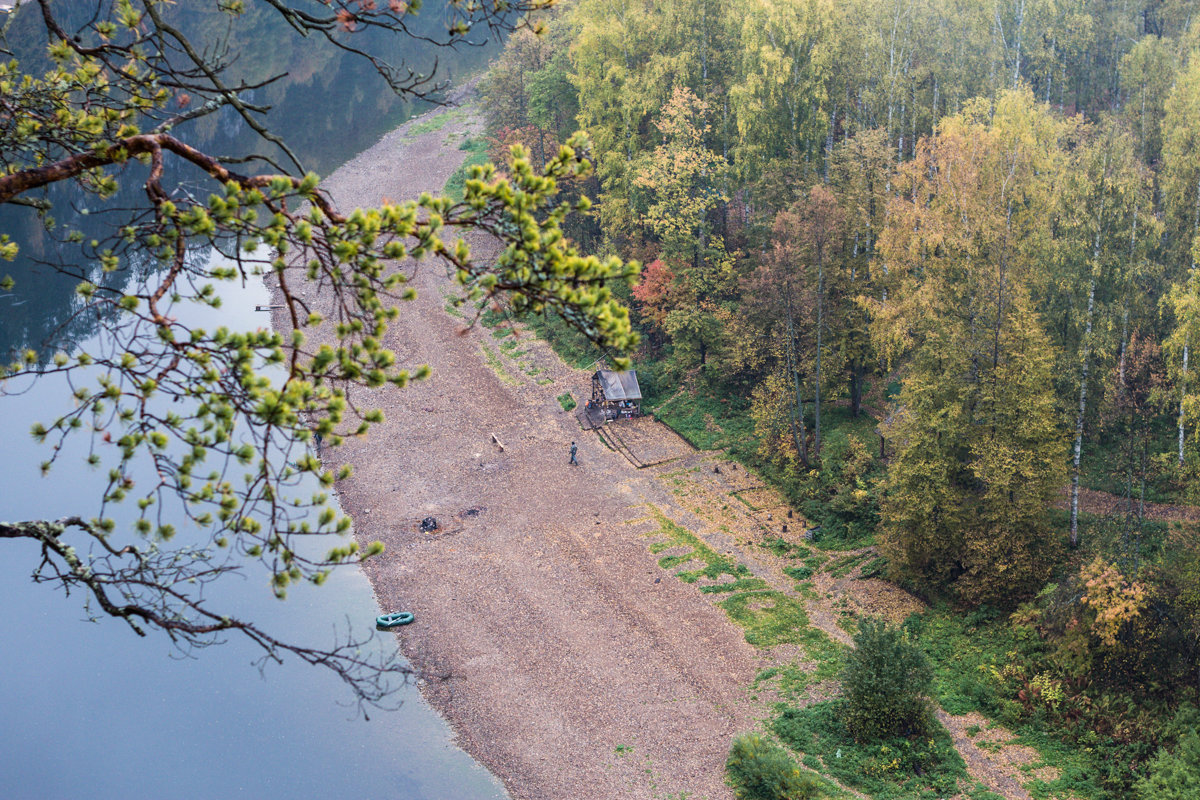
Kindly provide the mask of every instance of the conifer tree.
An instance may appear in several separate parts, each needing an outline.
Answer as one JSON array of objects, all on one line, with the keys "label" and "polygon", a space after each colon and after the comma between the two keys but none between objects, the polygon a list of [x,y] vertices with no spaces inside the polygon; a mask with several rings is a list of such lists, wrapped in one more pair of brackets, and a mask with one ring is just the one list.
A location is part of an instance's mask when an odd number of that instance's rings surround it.
[{"label": "conifer tree", "polygon": [[1052,353],[1029,300],[1030,277],[1049,238],[1046,183],[1056,161],[1061,128],[1045,109],[1038,108],[1027,91],[1001,93],[994,103],[973,103],[962,116],[948,119],[901,172],[902,190],[880,242],[890,266],[891,300],[874,304],[873,335],[893,357],[907,351],[910,360],[896,418],[887,431],[894,455],[889,469],[882,511],[884,547],[900,572],[936,586],[950,588],[969,602],[1001,601],[1033,588],[1049,566],[1044,555],[1051,538],[1045,510],[1064,483],[1064,443],[1051,386]]}]

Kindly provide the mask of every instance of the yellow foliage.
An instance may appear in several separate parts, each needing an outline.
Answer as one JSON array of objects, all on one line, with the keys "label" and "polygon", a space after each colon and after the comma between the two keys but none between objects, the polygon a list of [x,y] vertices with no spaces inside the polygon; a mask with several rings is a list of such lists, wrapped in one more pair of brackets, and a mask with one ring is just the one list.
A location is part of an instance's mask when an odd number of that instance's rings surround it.
[{"label": "yellow foliage", "polygon": [[1098,557],[1081,570],[1080,577],[1084,587],[1084,594],[1080,602],[1095,613],[1090,630],[1104,645],[1111,648],[1117,646],[1119,634],[1127,624],[1139,628],[1144,626],[1143,615],[1149,604],[1149,591],[1147,586],[1141,582],[1128,580],[1115,566]]}]

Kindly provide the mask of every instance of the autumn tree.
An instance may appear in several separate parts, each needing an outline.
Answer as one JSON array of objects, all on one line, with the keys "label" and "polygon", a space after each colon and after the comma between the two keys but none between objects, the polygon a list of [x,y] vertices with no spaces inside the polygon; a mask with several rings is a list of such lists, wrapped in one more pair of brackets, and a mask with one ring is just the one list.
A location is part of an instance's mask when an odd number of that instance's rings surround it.
[{"label": "autumn tree", "polygon": [[810,0],[800,3],[784,3],[771,0],[745,3],[745,13],[741,16],[740,65],[730,91],[730,100],[737,127],[736,160],[744,176],[754,178],[769,170],[794,171],[796,166],[813,165],[815,148],[823,145],[826,126],[826,86],[830,70],[829,30],[832,20],[832,6],[828,0]]},{"label": "autumn tree", "polygon": [[1085,427],[1095,423],[1096,394],[1104,388],[1102,377],[1108,365],[1122,360],[1133,312],[1135,325],[1144,323],[1153,309],[1137,300],[1145,284],[1148,254],[1162,231],[1152,212],[1153,200],[1150,176],[1136,155],[1134,141],[1119,120],[1108,118],[1096,127],[1086,126],[1069,131],[1070,159],[1051,189],[1056,199],[1052,268],[1042,270],[1037,290],[1043,318],[1058,357],[1059,392],[1072,405],[1075,437],[1071,456],[1070,537],[1072,545],[1079,544],[1078,511],[1081,466],[1084,454]]},{"label": "autumn tree", "polygon": [[[491,168],[477,168],[461,203],[429,196],[352,211],[337,207],[280,136],[270,130],[252,92],[263,85],[230,77],[221,42],[192,42],[172,6],[155,0],[121,0],[67,8],[39,0],[28,17],[49,41],[45,69],[13,59],[0,66],[0,204],[33,206],[50,225],[58,185],[114,222],[107,236],[89,241],[70,229],[59,234],[74,256],[58,266],[77,280],[78,312],[104,321],[94,347],[60,351],[44,363],[33,349],[0,368],[0,397],[43,375],[63,375],[73,388],[74,410],[36,426],[32,434],[49,445],[43,471],[53,476],[67,440],[87,441],[87,461],[109,477],[92,515],[0,522],[0,539],[35,543],[34,579],[84,596],[91,612],[125,620],[139,635],[158,630],[185,651],[244,635],[270,660],[290,655],[335,670],[361,702],[378,703],[387,694],[388,675],[407,669],[399,661],[369,662],[354,638],[323,649],[304,648],[274,637],[263,625],[207,603],[204,587],[235,574],[259,575],[281,598],[295,582],[321,583],[339,565],[356,563],[382,549],[343,539],[351,523],[332,505],[328,490],[340,476],[325,469],[311,448],[318,435],[328,447],[369,430],[382,414],[355,401],[354,387],[398,389],[428,373],[421,365],[404,365],[381,342],[410,292],[398,260],[425,257],[440,261],[467,295],[481,301],[503,295],[518,312],[553,311],[594,340],[619,350],[635,343],[627,315],[604,284],[633,278],[636,266],[579,255],[558,227],[572,208],[554,198],[557,180],[587,175],[586,142],[578,138],[549,157],[541,174],[519,152],[503,179]],[[438,86],[431,78],[364,47],[364,30],[412,36],[415,5],[332,0],[322,5],[262,3],[297,36],[325,39],[374,65],[384,85],[412,99]],[[178,308],[220,306],[219,283],[265,277],[276,283],[293,332],[241,332],[190,324]],[[474,28],[525,26],[524,15],[545,5],[536,1],[448,5],[442,43],[462,42]],[[224,110],[244,121],[273,152],[208,153],[188,143],[189,125]],[[499,255],[481,264],[458,235],[469,231],[493,238]],[[204,12],[224,26],[238,26],[244,3],[217,3]],[[316,290],[332,301],[332,319],[325,320],[304,297]],[[130,530],[117,525],[114,507],[136,505]],[[141,200],[132,209],[121,205],[137,193],[118,194],[124,182],[140,188]],[[0,234],[0,257],[13,259],[20,245]],[[300,545],[314,537],[329,537],[324,556]],[[172,541],[186,527],[188,542]]]},{"label": "autumn tree", "polygon": [[[1102,421],[1106,434],[1117,441],[1120,460],[1110,468],[1120,477],[1125,505],[1126,527],[1122,530],[1126,535],[1135,530],[1140,530],[1145,512],[1146,484],[1151,468],[1152,426],[1166,399],[1166,379],[1161,350],[1154,340],[1136,330],[1130,337],[1121,360],[1111,368],[1107,381],[1105,406]],[[1127,551],[1131,542],[1125,541]]]},{"label": "autumn tree", "polygon": [[773,343],[774,367],[761,381],[752,394],[752,415],[760,441],[760,452],[768,459],[780,465],[809,467],[810,462],[805,399],[811,373],[812,303],[806,301],[807,289],[803,273],[804,255],[798,231],[803,222],[797,207],[776,214],[769,248],[758,268],[743,281],[743,314],[755,320],[764,339]]},{"label": "autumn tree", "polygon": [[907,357],[907,374],[895,418],[886,432],[892,454],[882,508],[883,544],[898,572],[937,587],[948,588],[969,602],[1000,601],[1033,588],[1046,573],[1050,535],[1046,510],[1064,482],[1064,449],[1050,381],[1053,357],[1027,291],[1040,251],[1049,238],[1046,186],[1059,147],[1060,124],[1025,90],[970,104],[962,115],[945,120],[900,173],[901,189],[880,242],[880,254],[890,265],[888,303],[873,302],[872,336],[892,359]]},{"label": "autumn tree", "polygon": [[733,260],[713,223],[712,214],[724,197],[722,189],[725,161],[706,146],[707,126],[697,123],[706,117],[708,106],[688,89],[677,87],[657,123],[663,142],[637,164],[636,186],[646,194],[645,225],[660,248],[660,258],[675,276],[671,293],[671,306],[663,318],[663,326],[679,353],[705,367],[710,353],[721,337],[722,303],[734,289]]},{"label": "autumn tree", "polygon": [[1167,343],[1179,399],[1178,414],[1177,461],[1183,467],[1186,425],[1189,420],[1188,406],[1196,391],[1189,383],[1189,355],[1200,326],[1200,300],[1197,296],[1200,284],[1195,274],[1200,257],[1200,112],[1200,50],[1189,57],[1166,101],[1166,115],[1163,122],[1163,168],[1161,174],[1161,189],[1167,222],[1169,267],[1177,282],[1167,303],[1177,323]]},{"label": "autumn tree", "polygon": [[[578,31],[570,50],[579,102],[578,124],[595,138],[597,154],[597,174],[602,184],[600,215],[608,234],[619,242],[639,233],[641,208],[635,200],[640,158],[662,143],[654,121],[672,101],[675,93],[684,88],[703,103],[703,116],[691,121],[699,129],[705,129],[705,139],[722,136],[731,126],[724,104],[729,54],[723,43],[727,42],[728,6],[713,0],[673,0],[657,3],[640,0],[581,0],[573,6],[571,18]],[[721,123],[714,127],[712,118],[719,107]],[[720,144],[712,149],[724,156],[727,146]]]}]

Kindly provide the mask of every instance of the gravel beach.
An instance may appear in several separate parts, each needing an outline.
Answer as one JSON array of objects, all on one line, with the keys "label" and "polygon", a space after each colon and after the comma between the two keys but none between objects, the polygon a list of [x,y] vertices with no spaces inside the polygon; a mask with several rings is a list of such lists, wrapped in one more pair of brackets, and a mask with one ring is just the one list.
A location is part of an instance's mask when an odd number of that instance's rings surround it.
[{"label": "gravel beach", "polygon": [[[738,629],[701,593],[658,567],[646,536],[657,528],[647,509],[673,502],[662,483],[584,431],[554,398],[567,390],[579,399],[587,390],[588,373],[556,364],[534,379],[505,373],[490,356],[498,343],[484,326],[470,327],[444,309],[450,284],[440,264],[397,265],[412,273],[418,298],[407,305],[385,340],[404,365],[430,364],[433,377],[405,388],[363,392],[357,399],[385,411],[387,422],[323,454],[329,467],[351,462],[356,473],[337,487],[360,541],[383,540],[388,550],[365,567],[383,609],[414,611],[417,622],[398,630],[401,648],[424,679],[423,694],[449,721],[465,750],[493,771],[517,800],[644,798],[730,798],[722,767],[732,738],[765,712],[745,692],[763,662]],[[480,115],[467,97],[459,108],[439,110],[404,125],[343,166],[322,183],[342,210],[439,191],[466,154],[457,145],[483,131]],[[470,242],[481,261],[496,249],[487,241]],[[427,516],[438,519],[438,531],[422,533],[418,522]],[[568,466],[570,442],[579,442],[579,467]],[[286,330],[288,320],[277,311],[274,325]]]}]

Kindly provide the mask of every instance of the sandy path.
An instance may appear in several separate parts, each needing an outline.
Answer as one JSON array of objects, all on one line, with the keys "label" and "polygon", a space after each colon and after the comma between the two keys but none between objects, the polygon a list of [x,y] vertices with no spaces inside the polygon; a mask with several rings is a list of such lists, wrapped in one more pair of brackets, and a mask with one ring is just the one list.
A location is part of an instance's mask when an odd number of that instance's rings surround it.
[{"label": "sandy path", "polygon": [[[388,551],[366,568],[383,608],[415,611],[417,622],[400,630],[401,648],[427,680],[425,696],[447,717],[465,749],[500,777],[514,798],[653,798],[688,792],[691,798],[729,798],[722,767],[733,734],[753,726],[755,714],[743,691],[755,674],[760,658],[723,614],[692,586],[663,579],[639,527],[620,523],[645,515],[644,501],[665,502],[661,488],[588,434],[554,401],[554,394],[570,388],[579,397],[585,386],[506,385],[486,363],[480,345],[496,346],[486,328],[469,331],[443,310],[446,279],[439,265],[424,264],[414,278],[419,294],[387,335],[387,343],[407,365],[430,364],[433,378],[406,388],[363,393],[358,399],[384,409],[388,422],[324,455],[330,464],[353,463],[356,475],[338,486],[342,505],[354,517],[359,538],[384,540]],[[333,174],[324,184],[342,208],[437,191],[463,158],[454,131],[480,132],[478,115],[464,108],[445,129],[409,136],[403,126]],[[443,527],[436,536],[419,532],[416,521],[434,515]],[[579,442],[579,468],[566,466],[570,441]]]}]

